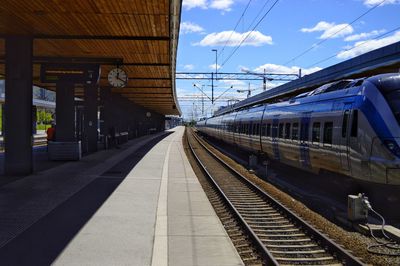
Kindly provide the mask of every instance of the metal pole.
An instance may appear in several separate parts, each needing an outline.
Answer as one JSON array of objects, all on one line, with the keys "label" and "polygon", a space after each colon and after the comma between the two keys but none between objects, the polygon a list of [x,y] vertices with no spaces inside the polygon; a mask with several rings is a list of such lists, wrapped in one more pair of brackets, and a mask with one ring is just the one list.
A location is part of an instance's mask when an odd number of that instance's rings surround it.
[{"label": "metal pole", "polygon": [[216,79],[219,79],[217,78],[218,70],[217,55],[218,50],[216,49],[212,49],[213,52],[215,52],[215,59],[216,57],[215,61],[215,65],[216,75]]},{"label": "metal pole", "polygon": [[265,77],[266,73],[266,70],[264,69],[263,84],[263,91],[266,91],[266,75]]},{"label": "metal pole", "polygon": [[218,67],[217,54],[217,50],[215,50],[216,64],[215,66],[216,70],[216,79],[218,79],[217,75],[218,73]]},{"label": "metal pole", "polygon": [[214,73],[211,73],[211,78],[212,84],[211,85],[212,89],[212,93],[211,100],[213,105],[214,101]]},{"label": "metal pole", "polygon": [[[205,95],[201,94],[202,98],[202,117],[204,117],[204,96]],[[204,85],[202,85],[203,90],[204,92]]]}]

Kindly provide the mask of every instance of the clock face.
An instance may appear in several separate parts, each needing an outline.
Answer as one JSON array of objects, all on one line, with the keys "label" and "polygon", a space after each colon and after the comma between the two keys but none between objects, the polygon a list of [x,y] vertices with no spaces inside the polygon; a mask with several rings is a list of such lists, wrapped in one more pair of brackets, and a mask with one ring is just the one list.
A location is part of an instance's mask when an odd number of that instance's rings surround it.
[{"label": "clock face", "polygon": [[108,80],[111,86],[112,85],[114,87],[120,87],[118,88],[124,87],[126,86],[128,79],[128,77],[124,70],[123,70],[120,68],[115,68],[111,70],[108,75]]}]

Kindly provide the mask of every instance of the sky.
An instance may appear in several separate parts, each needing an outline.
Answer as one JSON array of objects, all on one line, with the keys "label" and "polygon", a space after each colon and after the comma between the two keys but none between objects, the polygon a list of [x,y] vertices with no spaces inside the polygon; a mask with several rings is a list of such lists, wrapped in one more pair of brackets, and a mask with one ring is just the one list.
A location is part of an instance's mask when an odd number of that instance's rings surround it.
[{"label": "sky", "polygon": [[[300,69],[303,76],[375,49],[400,41],[400,0],[199,0],[183,0],[176,72],[216,73],[216,68],[219,73],[243,73],[247,71],[258,73],[298,74]],[[211,116],[213,111],[234,101],[245,99],[250,88],[251,96],[262,92],[262,82],[258,80],[248,81],[240,81],[214,80],[214,98],[220,98],[211,106],[211,80],[189,80],[177,79],[176,83],[177,95],[184,119],[197,119]],[[280,85],[285,81],[272,80],[267,83],[267,89]]]}]

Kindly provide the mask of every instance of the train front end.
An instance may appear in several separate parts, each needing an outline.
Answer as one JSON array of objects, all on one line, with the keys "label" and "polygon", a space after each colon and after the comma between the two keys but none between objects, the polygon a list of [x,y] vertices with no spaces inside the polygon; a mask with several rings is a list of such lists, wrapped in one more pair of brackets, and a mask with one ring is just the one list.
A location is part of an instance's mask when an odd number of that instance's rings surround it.
[{"label": "train front end", "polygon": [[384,74],[369,78],[364,83],[367,89],[364,96],[364,101],[369,103],[363,105],[368,118],[369,122],[374,129],[376,136],[371,136],[371,144],[370,161],[371,177],[372,181],[394,185],[400,185],[400,74]]},{"label": "train front end", "polygon": [[393,212],[389,210],[399,206],[400,202],[400,74],[396,73],[379,75],[366,79],[362,85],[361,100],[363,102],[359,106],[368,123],[361,126],[363,136],[361,141],[366,145],[365,154],[368,163],[370,184],[367,195],[372,197],[374,202],[379,205],[394,218],[400,219],[400,215],[397,211]]}]

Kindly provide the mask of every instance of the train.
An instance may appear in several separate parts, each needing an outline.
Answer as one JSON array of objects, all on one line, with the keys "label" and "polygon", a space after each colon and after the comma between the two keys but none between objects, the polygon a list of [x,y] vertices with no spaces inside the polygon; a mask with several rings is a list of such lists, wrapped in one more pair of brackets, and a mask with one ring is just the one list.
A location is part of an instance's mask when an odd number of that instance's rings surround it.
[{"label": "train", "polygon": [[347,177],[355,181],[359,190],[374,198],[374,201],[399,207],[400,200],[400,73],[388,73],[357,79],[345,79],[325,84],[313,90],[279,102],[263,104],[206,119],[197,123],[197,130],[203,134],[225,142],[251,154],[265,157],[269,160],[274,161],[317,174],[328,173]]}]

